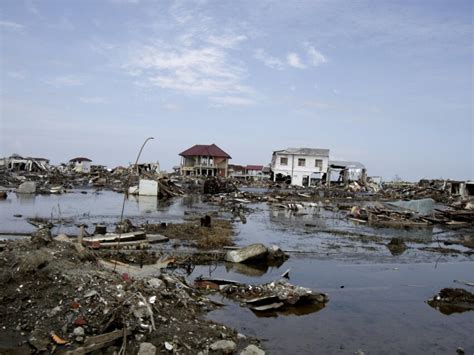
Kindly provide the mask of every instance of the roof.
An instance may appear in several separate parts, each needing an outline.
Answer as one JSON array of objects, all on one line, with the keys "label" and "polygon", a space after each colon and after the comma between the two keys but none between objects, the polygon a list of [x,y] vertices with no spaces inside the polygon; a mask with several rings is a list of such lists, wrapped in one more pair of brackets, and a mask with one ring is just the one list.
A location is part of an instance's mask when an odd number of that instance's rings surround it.
[{"label": "roof", "polygon": [[85,161],[87,162],[91,162],[93,161],[85,157],[77,157],[72,159],[71,158],[70,162],[81,162]]},{"label": "roof", "polygon": [[334,161],[330,160],[329,162],[329,166],[337,168],[345,168],[360,169],[364,169],[365,167],[362,163],[354,161]]},{"label": "roof", "polygon": [[281,154],[298,155],[319,156],[329,156],[329,149],[309,148],[287,148],[287,149],[276,151],[274,151],[274,155],[276,153]]},{"label": "roof", "polygon": [[247,165],[246,168],[248,170],[255,170],[260,171],[264,168],[263,167],[262,165]]},{"label": "roof", "polygon": [[184,157],[189,156],[206,156],[226,158],[231,159],[230,155],[229,155],[216,145],[214,144],[210,144],[212,145],[195,145],[192,147],[180,153],[179,155]]},{"label": "roof", "polygon": [[230,170],[239,171],[244,171],[245,169],[245,167],[241,165],[229,164],[228,167]]}]

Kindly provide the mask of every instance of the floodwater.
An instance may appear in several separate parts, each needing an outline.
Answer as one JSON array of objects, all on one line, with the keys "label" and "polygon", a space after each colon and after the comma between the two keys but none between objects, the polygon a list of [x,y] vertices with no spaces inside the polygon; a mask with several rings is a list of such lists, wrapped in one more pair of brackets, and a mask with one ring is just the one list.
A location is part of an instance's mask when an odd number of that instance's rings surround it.
[{"label": "floodwater", "polygon": [[[78,230],[75,224],[86,223],[89,227],[89,231],[94,232],[93,224],[101,223],[111,228],[119,221],[123,203],[124,195],[110,191],[76,190],[71,193],[56,195],[26,195],[9,193],[6,200],[0,200],[0,232],[30,233],[36,229],[25,220],[29,218],[44,218],[51,219],[57,227],[53,229],[54,233],[66,233],[77,234]],[[136,224],[146,223],[173,222],[182,221],[184,208],[189,213],[197,213],[201,211],[202,205],[195,196],[191,196],[170,201],[158,201],[155,197],[147,196],[131,196],[125,200],[124,218],[132,219]],[[22,215],[16,218],[15,215]]]},{"label": "floodwater", "polygon": [[[261,317],[232,301],[222,300],[227,306],[210,313],[210,318],[233,327],[243,334],[264,339],[264,345],[269,354],[352,354],[359,349],[367,354],[455,353],[457,347],[463,347],[467,354],[474,354],[474,311],[444,315],[424,302],[445,287],[464,287],[474,292],[474,288],[453,283],[454,279],[474,282],[474,257],[464,254],[442,254],[419,250],[420,246],[437,246],[439,237],[444,240],[456,238],[456,233],[435,228],[413,229],[380,229],[357,224],[345,219],[342,213],[315,209],[294,213],[283,210],[272,210],[265,204],[249,204],[254,212],[248,216],[246,224],[236,223],[236,245],[245,245],[258,242],[268,245],[275,244],[288,251],[291,258],[279,267],[254,268],[243,265],[222,264],[211,266],[197,266],[189,279],[201,276],[223,278],[255,284],[277,280],[284,271],[290,268],[290,283],[328,293],[330,301],[323,309],[312,313],[304,309],[301,314],[275,314],[271,317]],[[77,233],[76,223],[87,223],[91,232],[95,223],[104,223],[111,227],[119,219],[123,200],[123,194],[106,191],[96,194],[89,190],[86,195],[78,191],[63,195],[40,195],[27,198],[9,194],[8,199],[0,202],[0,232],[30,232],[35,229],[26,222],[26,217],[43,217],[63,220],[55,232]],[[134,223],[180,222],[192,214],[201,216],[207,211],[219,208],[201,202],[199,198],[192,196],[159,203],[155,198],[131,198],[126,200],[124,216]],[[409,248],[400,255],[392,255],[385,245],[393,237],[403,238]],[[165,244],[154,248],[168,248]]]},{"label": "floodwater", "polygon": [[[212,272],[211,277],[230,279],[253,284],[277,280],[286,269],[290,269],[290,283],[329,294],[329,303],[320,311],[305,315],[279,315],[275,317],[260,317],[250,310],[234,302],[219,298],[226,306],[209,314],[209,318],[233,327],[245,335],[258,337],[265,340],[263,344],[270,354],[352,354],[360,349],[366,354],[454,354],[458,347],[463,347],[467,354],[474,354],[474,311],[444,315],[424,302],[445,287],[459,287],[453,279],[474,279],[474,262],[451,263],[383,264],[355,264],[351,262],[321,260],[305,257],[291,257],[285,264],[259,277],[246,276],[222,265]],[[209,267],[200,267],[195,269],[193,276],[209,276]]]}]

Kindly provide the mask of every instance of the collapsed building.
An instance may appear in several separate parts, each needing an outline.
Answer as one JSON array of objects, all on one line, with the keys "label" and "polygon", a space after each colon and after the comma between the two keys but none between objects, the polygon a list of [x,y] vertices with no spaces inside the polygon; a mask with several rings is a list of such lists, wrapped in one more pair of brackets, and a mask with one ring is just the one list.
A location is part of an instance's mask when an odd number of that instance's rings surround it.
[{"label": "collapsed building", "polygon": [[49,167],[50,160],[45,158],[23,157],[17,154],[13,154],[12,156],[0,160],[1,161],[0,165],[5,169],[9,171],[20,172],[38,172],[45,171],[49,170],[50,166]]}]

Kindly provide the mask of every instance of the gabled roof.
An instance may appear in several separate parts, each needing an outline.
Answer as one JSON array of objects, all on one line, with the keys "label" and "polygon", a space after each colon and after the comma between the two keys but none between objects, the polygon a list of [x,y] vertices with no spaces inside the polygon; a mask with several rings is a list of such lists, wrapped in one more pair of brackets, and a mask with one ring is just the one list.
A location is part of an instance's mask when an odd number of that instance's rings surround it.
[{"label": "gabled roof", "polygon": [[288,148],[286,149],[273,152],[275,153],[281,154],[300,155],[307,155],[311,156],[315,155],[320,156],[329,156],[329,149],[309,148]]},{"label": "gabled roof", "polygon": [[262,171],[263,170],[263,166],[261,165],[247,165],[246,168],[248,170]]},{"label": "gabled roof", "polygon": [[214,144],[210,144],[212,145],[195,145],[192,147],[180,153],[179,155],[184,157],[195,156],[207,156],[225,158],[231,159],[230,155],[229,155],[216,145]]},{"label": "gabled roof", "polygon": [[93,161],[85,157],[77,157],[72,159],[71,158],[70,162],[81,162],[85,161],[87,162],[91,162]]}]

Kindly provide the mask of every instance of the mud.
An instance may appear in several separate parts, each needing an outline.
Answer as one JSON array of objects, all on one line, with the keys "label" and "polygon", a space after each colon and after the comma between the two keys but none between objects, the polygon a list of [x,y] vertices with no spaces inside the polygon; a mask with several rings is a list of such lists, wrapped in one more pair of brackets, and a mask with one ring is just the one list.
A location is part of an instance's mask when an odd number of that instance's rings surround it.
[{"label": "mud", "polygon": [[[120,274],[99,266],[96,259],[84,261],[79,258],[76,248],[70,243],[51,242],[40,248],[30,242],[7,242],[5,250],[0,253],[1,282],[3,286],[0,290],[0,349],[21,348],[30,352],[51,352],[81,346],[89,337],[124,329],[132,335],[127,338],[127,353],[135,353],[142,342],[147,341],[153,343],[159,349],[164,349],[164,342],[172,344],[176,352],[193,354],[200,350],[207,351],[212,343],[221,339],[234,340],[241,349],[251,340],[238,337],[235,331],[202,318],[203,313],[214,308],[214,303],[187,285],[187,281],[179,276],[163,274],[154,279],[134,279],[126,273]],[[20,334],[23,339],[13,345],[4,343],[10,333]],[[122,336],[114,343],[118,350],[124,346],[125,340]],[[177,334],[188,334],[184,338]]]},{"label": "mud", "polygon": [[[225,338],[236,341],[240,350],[243,345],[237,332],[265,340],[263,347],[271,353],[334,353],[364,351],[370,353],[451,353],[459,346],[474,352],[468,331],[474,312],[464,312],[455,319],[431,308],[424,302],[441,288],[450,287],[454,279],[471,280],[474,273],[472,250],[472,228],[468,225],[431,225],[421,228],[407,226],[402,228],[380,227],[347,218],[354,203],[364,206],[374,202],[375,197],[346,198],[355,195],[347,191],[336,197],[316,193],[297,195],[303,190],[274,191],[256,190],[204,197],[196,195],[164,201],[131,197],[126,200],[125,217],[137,228],[148,225],[150,233],[167,235],[171,242],[151,245],[148,251],[93,251],[92,259],[80,260],[75,249],[56,250],[58,244],[20,248],[16,259],[8,241],[5,253],[10,255],[2,266],[2,276],[16,286],[1,294],[2,312],[9,312],[0,343],[13,334],[27,340],[35,333],[52,350],[51,330],[74,345],[82,345],[71,335],[76,327],[67,317],[82,315],[90,324],[84,325],[85,338],[97,335],[103,326],[98,315],[105,310],[99,298],[118,306],[117,287],[122,285],[125,294],[135,300],[117,311],[108,330],[119,329],[124,323],[131,332],[129,350],[135,352],[142,341],[152,341],[160,351],[165,351],[164,341],[183,353],[192,353],[188,348],[205,352],[212,342]],[[49,221],[54,218],[53,235],[64,232],[77,236],[77,224],[86,223],[92,233],[96,224],[106,225],[108,230],[115,230],[123,195],[107,191],[24,198],[13,195],[1,202],[0,222],[5,231],[30,233],[36,229],[25,220],[36,217]],[[278,280],[288,270],[291,283],[329,294],[330,302],[324,307],[309,305],[256,314],[238,300],[204,295],[199,291],[186,288],[199,276],[227,278],[251,285],[260,285]],[[224,245],[246,246],[253,243],[279,246],[291,257],[279,265],[247,265],[224,263]],[[147,299],[155,294],[160,307],[153,308],[161,333],[143,331],[131,309],[137,300],[136,291]],[[157,278],[165,288],[157,293],[134,274]],[[121,261],[120,273],[113,273],[96,259]],[[29,270],[17,280],[8,277],[18,264]],[[291,210],[276,205],[305,202],[317,205]],[[57,264],[56,258],[47,261],[43,250],[49,250],[60,259],[65,258],[70,265]],[[201,226],[200,217],[212,216],[211,228]],[[51,317],[46,313],[59,305],[62,313]],[[21,284],[28,289],[17,301],[17,289]],[[66,305],[76,298],[81,307],[73,309]],[[45,302],[35,292],[35,286],[48,298]],[[100,294],[86,297],[86,291],[96,290]],[[189,340],[182,337],[183,331],[191,332]],[[209,320],[225,324],[226,331]],[[31,262],[23,260],[27,252],[32,256]],[[120,350],[123,341],[117,340],[114,346]],[[173,276],[174,286],[166,279],[165,275]],[[153,266],[160,263],[156,276]],[[97,306],[97,313],[87,314]],[[31,350],[35,350],[29,342],[25,344]],[[87,288],[77,291],[82,283]],[[128,271],[128,280],[122,275]]]}]

